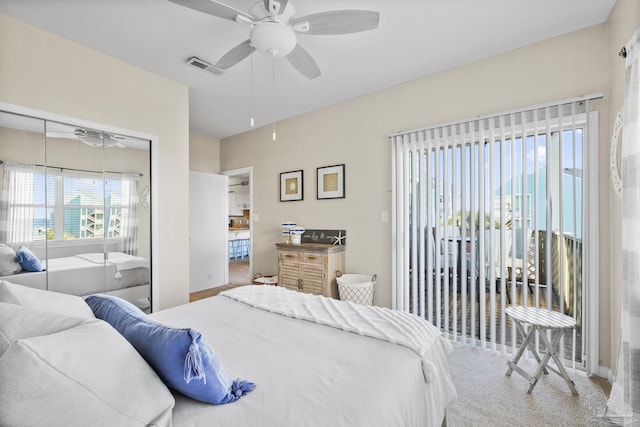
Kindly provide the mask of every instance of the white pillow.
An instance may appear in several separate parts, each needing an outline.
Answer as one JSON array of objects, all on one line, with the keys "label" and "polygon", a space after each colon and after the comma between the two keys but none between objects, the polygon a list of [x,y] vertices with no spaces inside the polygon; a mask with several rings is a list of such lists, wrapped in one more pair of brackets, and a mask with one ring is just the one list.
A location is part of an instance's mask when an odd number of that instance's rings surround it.
[{"label": "white pillow", "polygon": [[118,332],[105,322],[95,319],[69,329],[47,335],[22,339],[13,342],[7,351],[0,358],[0,425],[25,426],[36,425],[85,426],[170,426],[172,422],[172,410],[176,400],[150,367]]},{"label": "white pillow", "polygon": [[22,271],[22,267],[18,262],[16,258],[16,252],[10,247],[4,244],[0,244],[0,276],[12,275],[18,273]]},{"label": "white pillow", "polygon": [[56,313],[44,311],[16,304],[0,302],[0,356],[6,351],[13,342],[20,339],[51,334],[73,327],[92,320],[80,317],[67,316]]},{"label": "white pillow", "polygon": [[4,302],[16,304],[67,315],[88,318],[96,318],[90,308],[81,297],[72,295],[43,290],[33,288],[4,281],[0,281],[0,302]]}]

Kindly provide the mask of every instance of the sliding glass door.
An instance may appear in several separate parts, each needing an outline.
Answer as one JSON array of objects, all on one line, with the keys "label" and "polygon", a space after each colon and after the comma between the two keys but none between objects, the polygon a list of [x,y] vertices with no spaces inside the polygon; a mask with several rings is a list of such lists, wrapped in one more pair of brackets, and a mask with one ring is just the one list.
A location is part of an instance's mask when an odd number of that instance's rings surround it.
[{"label": "sliding glass door", "polygon": [[585,256],[584,210],[586,189],[583,180],[585,172],[589,115],[586,101],[581,101],[426,129],[394,137],[394,196],[395,210],[394,307],[412,312],[426,318],[454,338],[505,351],[517,348],[520,339],[504,309],[511,305],[542,307],[567,314],[576,320],[575,334],[562,342],[561,354],[568,359],[584,363],[585,341],[583,260]]}]

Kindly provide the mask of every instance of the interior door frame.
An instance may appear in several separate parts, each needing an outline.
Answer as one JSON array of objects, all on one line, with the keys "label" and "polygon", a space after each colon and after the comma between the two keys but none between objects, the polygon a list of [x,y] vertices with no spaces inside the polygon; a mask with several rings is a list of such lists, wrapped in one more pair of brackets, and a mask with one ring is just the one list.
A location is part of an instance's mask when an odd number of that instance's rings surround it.
[{"label": "interior door frame", "polygon": [[[251,215],[249,222],[250,243],[249,248],[249,275],[250,279],[253,278],[253,249],[255,245],[254,241],[253,224],[253,167],[251,166],[229,170],[223,172],[220,174],[230,177],[241,175],[249,175],[249,208]],[[227,261],[227,276],[228,274],[228,259]],[[229,190],[227,185],[227,195]],[[228,235],[227,237],[227,246],[228,244]]]}]

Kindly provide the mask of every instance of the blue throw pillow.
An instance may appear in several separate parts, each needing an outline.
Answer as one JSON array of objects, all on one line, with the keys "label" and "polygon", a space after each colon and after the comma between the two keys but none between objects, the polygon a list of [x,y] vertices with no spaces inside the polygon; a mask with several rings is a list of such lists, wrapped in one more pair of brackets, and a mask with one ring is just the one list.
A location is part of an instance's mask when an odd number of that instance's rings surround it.
[{"label": "blue throw pillow", "polygon": [[24,246],[20,246],[16,252],[16,258],[17,262],[21,265],[22,269],[27,271],[34,272],[38,272],[43,270],[43,267],[40,261],[28,248]]},{"label": "blue throw pillow", "polygon": [[254,389],[255,385],[251,382],[236,380],[231,383],[224,373],[214,352],[198,332],[190,328],[172,328],[150,320],[143,312],[129,302],[116,297],[104,295],[92,295],[85,300],[97,317],[111,324],[119,333],[125,337],[150,365],[167,386],[194,399],[208,403],[221,404],[232,402]]}]

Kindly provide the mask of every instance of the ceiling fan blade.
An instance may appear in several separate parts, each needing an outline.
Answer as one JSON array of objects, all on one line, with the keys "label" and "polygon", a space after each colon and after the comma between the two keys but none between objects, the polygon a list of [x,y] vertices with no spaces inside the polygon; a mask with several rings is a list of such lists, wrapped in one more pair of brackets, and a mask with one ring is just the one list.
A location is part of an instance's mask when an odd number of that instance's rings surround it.
[{"label": "ceiling fan blade", "polygon": [[303,75],[309,79],[313,79],[320,76],[321,72],[316,62],[304,48],[298,44],[286,57],[292,66]]},{"label": "ceiling fan blade", "polygon": [[213,0],[168,0],[170,1],[188,8],[225,19],[235,21],[236,16],[240,15],[250,19],[254,19],[249,15],[243,11]]},{"label": "ceiling fan blade", "polygon": [[295,20],[292,25],[294,30],[302,33],[318,35],[336,35],[354,33],[370,30],[377,28],[379,23],[379,12],[360,10],[337,10],[333,11],[322,12],[302,17]]},{"label": "ceiling fan blade", "polygon": [[287,6],[288,2],[288,0],[279,0],[280,4],[280,14],[282,14],[285,10]]},{"label": "ceiling fan blade", "polygon": [[74,133],[68,132],[47,131],[46,133],[46,137],[49,138],[61,138],[72,139],[76,139],[78,138]]},{"label": "ceiling fan blade", "polygon": [[250,45],[250,40],[246,40],[233,48],[220,58],[220,59],[215,65],[215,67],[225,70],[235,65],[240,62],[246,58],[255,51],[254,47]]}]

